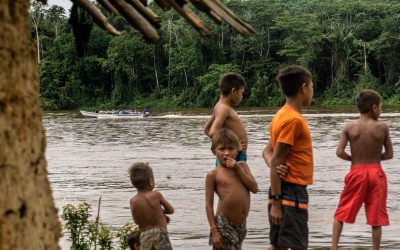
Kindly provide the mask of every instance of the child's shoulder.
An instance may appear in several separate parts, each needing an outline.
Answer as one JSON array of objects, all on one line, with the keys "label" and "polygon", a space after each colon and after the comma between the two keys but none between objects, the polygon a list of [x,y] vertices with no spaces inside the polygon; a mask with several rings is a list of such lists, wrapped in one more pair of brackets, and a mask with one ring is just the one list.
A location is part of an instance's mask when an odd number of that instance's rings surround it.
[{"label": "child's shoulder", "polygon": [[355,119],[357,120],[352,120],[345,123],[344,128],[344,129],[348,129],[359,125],[359,119]]},{"label": "child's shoulder", "polygon": [[231,106],[227,104],[222,102],[218,102],[214,107],[214,113],[217,112],[223,112],[233,110],[232,106]]},{"label": "child's shoulder", "polygon": [[220,174],[224,171],[223,167],[215,167],[215,168],[208,170],[207,174],[207,178],[216,178],[216,176]]},{"label": "child's shoulder", "polygon": [[159,191],[151,190],[153,191],[148,191],[140,193],[139,191],[135,196],[134,196],[130,199],[133,200],[131,199],[137,200],[141,198],[139,197],[145,197],[147,199],[153,199],[157,198],[161,196],[161,193]]},{"label": "child's shoulder", "polygon": [[149,199],[150,198],[156,198],[154,199],[159,198],[162,196],[161,192],[153,190],[154,191],[150,191],[148,194]]},{"label": "child's shoulder", "polygon": [[210,168],[207,172],[207,176],[215,175],[218,169],[216,166],[215,168],[211,169]]},{"label": "child's shoulder", "polygon": [[377,121],[377,125],[378,129],[382,130],[383,131],[388,131],[389,129],[389,127],[387,123],[383,121]]}]

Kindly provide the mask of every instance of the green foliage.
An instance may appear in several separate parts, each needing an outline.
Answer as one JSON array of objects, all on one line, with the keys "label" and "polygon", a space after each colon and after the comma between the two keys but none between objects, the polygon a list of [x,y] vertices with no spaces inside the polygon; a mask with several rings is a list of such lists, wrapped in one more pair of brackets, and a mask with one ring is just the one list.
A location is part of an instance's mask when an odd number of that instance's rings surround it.
[{"label": "green foliage", "polygon": [[361,75],[357,84],[356,85],[354,90],[355,94],[364,89],[371,89],[375,90],[379,92],[378,85],[378,79],[374,77],[371,73],[368,73]]},{"label": "green foliage", "polygon": [[90,205],[85,202],[80,204],[76,207],[70,204],[63,206],[63,212],[61,218],[66,221],[65,228],[69,231],[70,235],[70,239],[72,243],[71,249],[75,250],[84,250],[89,249],[90,240],[88,238],[89,233],[89,229]]},{"label": "green foliage", "polygon": [[198,106],[205,107],[211,107],[218,100],[219,94],[219,80],[224,73],[231,72],[241,73],[238,65],[228,64],[221,65],[217,64],[213,64],[209,66],[207,73],[201,76],[197,77],[198,82],[201,87],[201,92],[197,99]]},{"label": "green foliage", "polygon": [[335,104],[352,104],[354,99],[354,94],[353,96],[354,89],[354,85],[346,78],[342,76],[335,80],[329,87],[325,92],[324,95],[325,95],[322,104],[326,105]]},{"label": "green foliage", "polygon": [[194,107],[211,107],[218,98],[218,81],[221,74],[231,71],[241,72],[246,78],[248,85],[242,105],[257,106],[280,105],[282,98],[274,78],[279,66],[297,63],[306,66],[314,73],[315,98],[325,104],[352,103],[353,96],[360,88],[367,87],[373,82],[373,87],[380,90],[385,98],[395,103],[399,100],[397,92],[400,73],[400,54],[395,52],[400,50],[400,21],[398,17],[400,3],[395,1],[377,0],[326,1],[308,0],[289,1],[275,0],[231,0],[225,2],[237,15],[252,25],[258,32],[249,38],[244,38],[227,24],[217,25],[203,13],[197,13],[213,31],[212,36],[205,38],[200,35],[179,15],[173,11],[163,12],[153,2],[148,5],[164,20],[159,31],[162,40],[158,46],[146,44],[142,36],[120,17],[108,16],[113,25],[125,33],[114,38],[96,26],[92,31],[88,57],[77,58],[71,29],[62,10],[56,6],[48,8],[35,2],[31,10],[31,28],[33,38],[39,37],[41,58],[40,67],[40,92],[44,109],[70,109],[80,107],[127,107],[138,108],[145,105],[155,108]]},{"label": "green foliage", "polygon": [[265,77],[257,77],[256,81],[251,90],[251,95],[249,99],[251,102],[246,104],[254,106],[258,105],[267,106],[279,106],[282,102],[283,104],[284,99],[281,94],[280,87],[279,89],[279,84],[275,81],[270,81],[267,77],[263,76]]},{"label": "green foliage", "polygon": [[[88,250],[95,249],[95,245],[100,247],[99,250],[111,250],[113,249],[124,250],[128,248],[126,237],[129,233],[138,229],[137,225],[133,223],[128,223],[118,230],[114,232],[108,227],[102,223],[98,221],[97,222],[91,219],[91,206],[86,201],[76,206],[69,204],[63,206],[63,212],[61,217],[65,222],[65,229],[69,232],[71,243],[71,250]],[[118,244],[117,249],[113,245],[113,241],[116,236]]]},{"label": "green foliage", "polygon": [[[100,250],[106,250],[113,249],[112,246],[113,233],[112,232],[109,228],[103,225],[101,225],[98,232],[98,236],[97,240],[99,245],[100,245]],[[120,249],[126,249],[127,247],[123,248]],[[122,243],[121,244],[122,246]]]}]

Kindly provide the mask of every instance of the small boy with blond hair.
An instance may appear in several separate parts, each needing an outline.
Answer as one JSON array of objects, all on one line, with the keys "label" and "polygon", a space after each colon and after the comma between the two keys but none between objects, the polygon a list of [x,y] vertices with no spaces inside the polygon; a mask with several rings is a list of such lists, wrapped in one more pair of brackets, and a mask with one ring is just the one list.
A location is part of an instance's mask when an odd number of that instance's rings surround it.
[{"label": "small boy with blond hair", "polygon": [[[239,139],[233,131],[226,129],[221,129],[216,132],[212,138],[212,150],[219,162],[219,166],[209,171],[206,178],[206,211],[207,217],[210,227],[210,244],[214,249],[233,250],[238,250],[242,249],[242,243],[247,233],[246,222],[250,207],[250,191],[254,193],[258,192],[258,185],[246,162],[240,162],[240,164],[235,160],[239,152]],[[214,216],[214,192],[218,194],[219,199],[217,211]]]}]

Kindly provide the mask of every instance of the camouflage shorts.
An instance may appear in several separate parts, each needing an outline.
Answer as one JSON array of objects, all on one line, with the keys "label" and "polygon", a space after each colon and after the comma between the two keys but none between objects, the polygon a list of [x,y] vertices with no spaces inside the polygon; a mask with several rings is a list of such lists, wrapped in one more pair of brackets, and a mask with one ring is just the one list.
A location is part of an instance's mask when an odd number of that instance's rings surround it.
[{"label": "camouflage shorts", "polygon": [[[218,231],[220,234],[223,240],[223,248],[221,249],[228,250],[238,250],[242,249],[242,244],[246,236],[247,232],[246,222],[240,225],[235,224],[231,222],[226,218],[222,215],[218,214],[215,217],[216,224]],[[210,232],[210,239],[209,244],[212,245],[212,236]],[[213,247],[213,249],[217,249],[215,248]]]},{"label": "camouflage shorts", "polygon": [[168,232],[166,228],[155,228],[140,233],[140,249],[143,250],[172,250],[172,247],[169,239]]}]

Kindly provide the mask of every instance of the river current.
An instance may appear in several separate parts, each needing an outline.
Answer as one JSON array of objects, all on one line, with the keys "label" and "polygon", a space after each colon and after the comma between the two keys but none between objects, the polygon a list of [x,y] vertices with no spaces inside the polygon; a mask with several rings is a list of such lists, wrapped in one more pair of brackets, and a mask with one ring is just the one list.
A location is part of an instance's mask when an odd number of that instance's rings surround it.
[{"label": "river current", "polygon": [[[210,142],[203,132],[203,127],[212,110],[183,110],[185,111],[160,112],[144,119],[85,119],[77,112],[45,112],[44,118],[47,140],[46,156],[48,163],[48,170],[56,205],[61,212],[63,206],[70,203],[75,205],[84,201],[88,201],[96,212],[98,198],[103,197],[100,215],[102,222],[114,228],[118,228],[132,220],[128,200],[136,193],[129,180],[128,169],[131,164],[138,161],[148,161],[152,167],[155,175],[156,187],[175,208],[168,229],[174,249],[183,250],[191,250],[210,249],[208,242],[209,229],[205,213],[205,194],[204,189],[207,170],[214,167],[215,159],[210,149]],[[335,152],[341,130],[346,122],[357,117],[356,110],[352,107],[320,108],[314,107],[303,111],[310,127],[313,144],[314,162],[315,168],[313,185],[309,186],[310,204],[309,211],[310,249],[327,249],[330,244],[333,217],[343,185],[345,175],[349,169],[349,163],[336,157]],[[248,163],[259,185],[259,192],[251,196],[251,210],[247,221],[248,233],[243,248],[252,250],[266,249],[269,243],[268,236],[269,231],[267,205],[267,192],[269,184],[269,171],[260,155],[268,139],[268,125],[277,109],[239,109],[238,113],[246,125],[249,137],[248,156]],[[383,228],[382,249],[400,249],[400,216],[399,212],[400,200],[399,152],[400,136],[400,107],[384,107],[381,119],[388,123],[394,148],[394,159],[382,163],[388,179],[388,209],[391,225]],[[345,224],[341,239],[341,246],[346,249],[371,249],[371,228],[366,223],[364,210],[362,207],[355,224]],[[68,234],[60,240],[61,249],[69,249]]]}]

